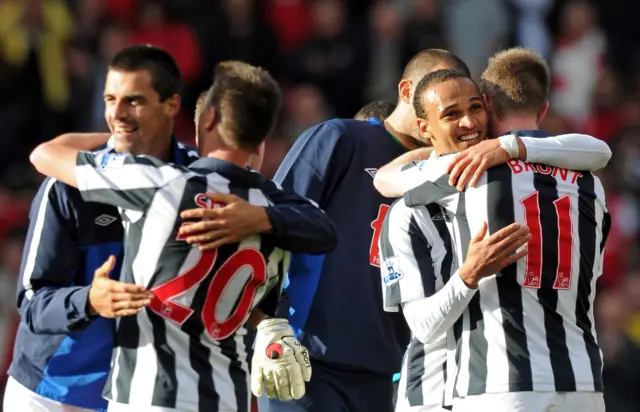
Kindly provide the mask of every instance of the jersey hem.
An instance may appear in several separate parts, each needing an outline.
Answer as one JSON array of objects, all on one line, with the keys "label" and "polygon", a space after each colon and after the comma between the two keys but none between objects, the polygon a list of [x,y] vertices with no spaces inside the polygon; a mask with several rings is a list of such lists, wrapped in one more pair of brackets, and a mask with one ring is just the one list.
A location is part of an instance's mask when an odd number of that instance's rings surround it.
[{"label": "jersey hem", "polygon": [[602,393],[602,391],[595,388],[594,382],[568,382],[564,384],[534,382],[532,383],[522,383],[518,384],[508,383],[487,386],[484,391],[469,391],[463,394],[459,393],[454,396],[456,398],[463,398],[467,396],[471,396],[487,394],[495,394],[517,392],[591,392]]}]

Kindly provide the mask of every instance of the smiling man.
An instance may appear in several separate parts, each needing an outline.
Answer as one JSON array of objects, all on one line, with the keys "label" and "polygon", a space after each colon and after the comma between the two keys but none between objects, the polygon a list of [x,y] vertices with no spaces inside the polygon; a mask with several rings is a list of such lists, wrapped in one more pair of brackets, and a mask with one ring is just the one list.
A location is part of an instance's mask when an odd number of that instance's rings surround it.
[{"label": "smiling man", "polygon": [[[447,70],[428,74],[418,84],[414,100],[421,137],[430,140],[438,157],[404,166],[391,166],[380,178],[389,184],[389,173],[398,173],[392,190],[406,195],[392,206],[385,223],[381,243],[382,281],[394,273],[397,281],[387,282],[385,307],[401,307],[415,337],[426,345],[421,349],[435,356],[433,349],[443,351],[445,341],[452,356],[439,355],[442,363],[431,361],[419,380],[441,385],[438,394],[443,398],[444,364],[456,395],[454,411],[469,411],[489,408],[495,411],[540,411],[556,405],[561,410],[603,411],[599,353],[592,330],[593,285],[600,273],[602,248],[609,228],[603,189],[592,173],[567,169],[596,169],[605,165],[611,152],[588,136],[572,135],[535,139],[506,135],[485,143],[488,116],[479,89],[468,77]],[[547,109],[548,71],[543,60],[534,54],[515,51],[498,56],[486,70],[509,67],[486,79],[493,87],[483,86],[488,104],[499,102],[501,111],[492,114],[495,130],[518,124],[536,128]],[[493,269],[483,273],[473,253],[488,231],[488,240],[515,224],[530,227],[527,251],[521,250],[513,258],[527,254],[527,259],[500,270],[499,259],[489,262]],[[509,161],[480,174],[477,187],[457,188],[449,185],[452,160],[475,150],[482,145],[494,145],[501,154],[483,158],[482,168]],[[456,262],[446,266],[434,250],[425,216],[439,205],[449,236],[454,239]],[[508,236],[495,244],[493,250],[507,256],[512,252]],[[425,391],[415,392],[425,386],[408,382],[407,387],[415,390],[407,396],[408,405]],[[546,157],[554,165],[526,163],[518,159],[541,161]],[[462,270],[471,260],[472,273]],[[485,252],[480,261],[491,260],[491,255]],[[446,156],[462,150],[462,155]],[[598,158],[591,157],[592,152],[599,152]],[[407,359],[411,362],[411,347]]]}]

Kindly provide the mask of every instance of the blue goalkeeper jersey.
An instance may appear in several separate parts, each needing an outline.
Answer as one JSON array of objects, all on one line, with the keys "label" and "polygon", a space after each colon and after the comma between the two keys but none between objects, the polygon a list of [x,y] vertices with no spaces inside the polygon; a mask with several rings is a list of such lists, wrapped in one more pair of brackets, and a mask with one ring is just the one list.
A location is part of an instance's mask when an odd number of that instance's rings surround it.
[{"label": "blue goalkeeper jersey", "polygon": [[[106,410],[107,403],[102,397],[102,390],[109,372],[113,345],[114,321],[110,319],[89,316],[86,311],[89,288],[95,272],[111,254],[116,256],[116,266],[109,275],[115,279],[119,277],[123,255],[123,228],[117,208],[108,205],[84,202],[78,190],[49,177],[42,184],[31,205],[29,229],[24,249],[19,281],[17,287],[17,303],[21,318],[16,338],[13,357],[8,374],[28,389],[47,398],[66,404],[94,410]],[[172,160],[177,163],[187,165],[198,157],[194,149],[172,140]],[[112,147],[108,145],[102,150],[111,151]]]},{"label": "blue goalkeeper jersey", "polygon": [[332,119],[310,128],[301,135],[287,155],[273,179],[285,188],[316,201],[335,222],[339,233],[339,243],[337,249],[326,255],[315,256],[299,254],[293,256],[289,272],[289,282],[286,292],[286,304],[281,313],[289,316],[291,324],[313,357],[325,362],[373,372],[393,374],[398,371],[410,337],[410,333],[402,314],[383,312],[377,238],[392,199],[383,198],[374,188],[373,181],[377,169],[404,153],[407,149],[388,133],[383,125],[376,121],[360,121],[348,119]]}]

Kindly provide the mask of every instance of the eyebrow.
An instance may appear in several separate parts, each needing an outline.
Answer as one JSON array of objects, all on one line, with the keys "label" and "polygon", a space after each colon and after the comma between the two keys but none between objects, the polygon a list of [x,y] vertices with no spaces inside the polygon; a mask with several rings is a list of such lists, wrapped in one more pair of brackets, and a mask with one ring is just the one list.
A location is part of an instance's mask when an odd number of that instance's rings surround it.
[{"label": "eyebrow", "polygon": [[[124,99],[131,100],[146,100],[145,96],[141,94],[131,94],[133,95],[128,95],[124,96]],[[102,98],[113,97],[113,94],[107,93],[105,93]]]}]

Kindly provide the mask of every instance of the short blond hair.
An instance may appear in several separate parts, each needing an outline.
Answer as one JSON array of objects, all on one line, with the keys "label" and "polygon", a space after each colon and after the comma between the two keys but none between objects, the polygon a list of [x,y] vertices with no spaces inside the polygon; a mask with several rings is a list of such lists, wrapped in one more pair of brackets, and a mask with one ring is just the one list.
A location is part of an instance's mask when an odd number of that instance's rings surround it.
[{"label": "short blond hair", "polygon": [[201,115],[205,105],[205,100],[207,95],[207,91],[205,91],[200,94],[196,102],[195,110],[194,115],[194,121],[197,123],[200,116]]},{"label": "short blond hair", "polygon": [[548,65],[542,56],[531,50],[524,48],[512,48],[498,53],[489,59],[487,67],[481,75],[481,90],[490,100],[493,111],[500,118],[515,113],[533,113],[540,114],[548,100],[551,77]]}]

